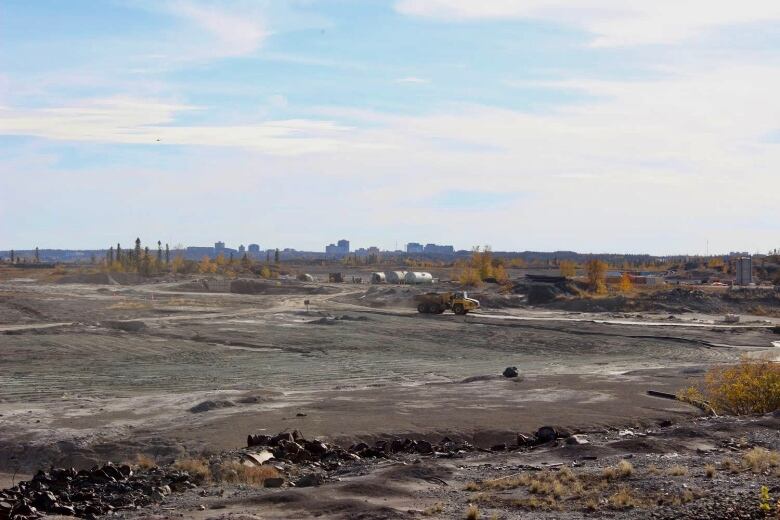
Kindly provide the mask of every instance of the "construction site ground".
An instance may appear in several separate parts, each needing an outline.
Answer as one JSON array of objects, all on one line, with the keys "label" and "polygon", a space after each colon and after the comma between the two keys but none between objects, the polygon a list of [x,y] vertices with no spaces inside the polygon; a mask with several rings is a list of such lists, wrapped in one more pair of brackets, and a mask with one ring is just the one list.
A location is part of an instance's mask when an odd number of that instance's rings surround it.
[{"label": "construction site ground", "polygon": [[[184,456],[215,453],[243,446],[249,433],[273,433],[295,429],[332,442],[346,444],[396,436],[419,438],[459,437],[481,447],[514,442],[517,432],[532,432],[544,424],[585,432],[606,432],[629,428],[641,431],[667,421],[677,423],[701,415],[700,410],[680,402],[648,396],[648,389],[674,393],[699,379],[708,365],[736,361],[742,356],[778,356],[772,318],[743,316],[740,324],[724,324],[722,316],[691,313],[672,317],[663,312],[638,315],[590,314],[538,308],[485,308],[466,316],[418,314],[406,298],[391,298],[382,306],[364,304],[368,285],[285,282],[274,284],[271,294],[237,294],[193,289],[189,280],[160,281],[130,285],[63,283],[20,277],[0,281],[0,487],[48,465],[86,467],[107,461],[131,460],[141,453],[165,463]],[[399,514],[432,504],[404,483],[404,493],[384,496],[369,485],[354,487],[350,496],[356,500],[381,500]],[[518,456],[495,455],[490,463],[510,467]],[[520,378],[505,378],[500,374],[508,366],[518,367]],[[242,511],[253,500],[242,495]],[[324,516],[339,517],[345,512],[334,510]],[[259,505],[253,513],[264,519]]]}]

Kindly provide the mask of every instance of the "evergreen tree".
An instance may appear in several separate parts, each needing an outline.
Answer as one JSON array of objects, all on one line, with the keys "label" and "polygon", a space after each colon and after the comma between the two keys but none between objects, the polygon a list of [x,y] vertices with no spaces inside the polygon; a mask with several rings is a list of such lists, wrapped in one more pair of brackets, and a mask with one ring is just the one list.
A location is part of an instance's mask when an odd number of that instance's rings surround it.
[{"label": "evergreen tree", "polygon": [[11,250],[10,253],[10,257],[11,263],[14,263],[15,255],[15,254],[14,250]]},{"label": "evergreen tree", "polygon": [[117,243],[116,252],[116,259],[119,263],[120,262],[122,261],[121,252],[121,247],[119,243]]},{"label": "evergreen tree", "polygon": [[270,262],[270,252],[271,251],[267,250],[266,257],[266,263]]},{"label": "evergreen tree", "polygon": [[280,260],[280,255],[278,247],[275,251],[274,257],[274,261],[277,265],[278,264]]},{"label": "evergreen tree", "polygon": [[161,241],[158,240],[157,262],[158,266],[161,265],[162,261],[162,246]]},{"label": "evergreen tree", "polygon": [[166,242],[165,249],[165,261],[166,265],[169,265],[170,263],[170,253],[168,244]]},{"label": "evergreen tree", "polygon": [[39,249],[36,245],[35,252],[35,262],[38,263],[39,263],[40,259],[39,254]]},{"label": "evergreen tree", "polygon": [[109,250],[109,254],[108,259],[109,265],[113,264],[114,260],[114,249],[112,245]]},{"label": "evergreen tree", "polygon": [[141,243],[140,238],[137,238],[135,242],[135,250],[134,259],[136,263],[139,263],[141,259]]}]

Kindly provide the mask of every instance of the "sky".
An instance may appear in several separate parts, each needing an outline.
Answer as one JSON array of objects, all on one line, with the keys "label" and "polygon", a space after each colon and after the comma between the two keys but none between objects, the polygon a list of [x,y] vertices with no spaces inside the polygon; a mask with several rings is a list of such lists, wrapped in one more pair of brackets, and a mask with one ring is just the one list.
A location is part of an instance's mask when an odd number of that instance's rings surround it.
[{"label": "sky", "polygon": [[780,246],[780,2],[755,0],[301,0],[0,0],[0,248],[101,248],[140,237],[144,242],[207,246],[221,239],[230,247],[246,244],[317,251],[344,237],[355,247],[397,248],[409,242],[452,244],[459,249],[488,244],[494,249],[669,254],[698,254],[734,251],[765,252]]}]

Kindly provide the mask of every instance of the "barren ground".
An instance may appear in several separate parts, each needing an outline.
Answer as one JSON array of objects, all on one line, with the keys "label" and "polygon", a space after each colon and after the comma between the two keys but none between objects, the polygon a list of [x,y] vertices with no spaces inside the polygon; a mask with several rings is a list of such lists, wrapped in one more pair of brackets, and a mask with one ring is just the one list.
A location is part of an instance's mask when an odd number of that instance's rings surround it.
[{"label": "barren ground", "polygon": [[[26,477],[37,468],[51,465],[84,467],[108,460],[129,460],[143,452],[162,462],[189,454],[214,453],[243,446],[248,433],[274,433],[289,429],[341,443],[394,436],[462,438],[482,447],[513,440],[517,432],[530,432],[548,423],[580,431],[610,431],[617,427],[648,428],[664,420],[681,421],[697,416],[698,410],[678,402],[649,397],[646,390],[676,391],[698,378],[708,365],[736,360],[742,355],[778,355],[765,318],[743,319],[739,326],[722,325],[721,316],[689,315],[670,320],[667,313],[632,315],[581,314],[530,308],[486,309],[465,317],[417,315],[405,297],[390,298],[381,306],[365,304],[366,285],[283,283],[262,294],[244,295],[183,289],[180,282],[131,285],[59,284],[38,276],[0,282],[0,489],[15,471]],[[379,501],[399,514],[416,507],[429,487],[400,482],[401,490],[371,489],[370,481],[353,487],[354,500]],[[264,519],[263,511],[285,518],[283,510],[261,506],[262,496],[242,497],[243,508]],[[490,463],[511,467],[517,456],[493,455]],[[500,377],[505,366],[517,366],[522,376],[517,380]],[[312,501],[327,499],[325,486],[308,495]],[[344,510],[324,508],[323,516],[339,517]]]}]

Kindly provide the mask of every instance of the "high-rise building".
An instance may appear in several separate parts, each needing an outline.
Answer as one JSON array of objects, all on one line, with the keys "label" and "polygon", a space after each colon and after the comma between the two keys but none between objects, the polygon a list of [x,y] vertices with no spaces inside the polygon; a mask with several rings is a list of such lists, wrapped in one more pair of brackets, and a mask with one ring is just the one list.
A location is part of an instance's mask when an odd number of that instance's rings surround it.
[{"label": "high-rise building", "polygon": [[248,252],[251,253],[259,254],[260,252],[260,246],[257,244],[249,244],[248,248]]},{"label": "high-rise building", "polygon": [[214,249],[218,251],[226,249],[225,248],[225,243],[221,241],[217,241],[216,243],[215,241]]},{"label": "high-rise building", "polygon": [[326,246],[325,251],[328,256],[347,256],[350,252],[350,241],[343,239],[337,242],[337,244],[330,244]]},{"label": "high-rise building", "polygon": [[337,242],[337,245],[340,249],[343,254],[348,254],[350,251],[350,243],[347,239],[342,239]]},{"label": "high-rise building", "polygon": [[242,243],[241,245],[239,245],[238,251],[241,255],[242,254],[246,252],[246,249],[244,245]]},{"label": "high-rise building", "polygon": [[411,254],[414,253],[423,253],[424,251],[424,247],[422,244],[413,242],[411,243],[407,243],[406,248],[406,252]]}]

